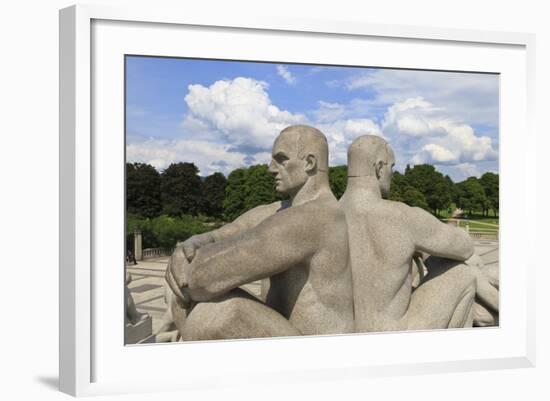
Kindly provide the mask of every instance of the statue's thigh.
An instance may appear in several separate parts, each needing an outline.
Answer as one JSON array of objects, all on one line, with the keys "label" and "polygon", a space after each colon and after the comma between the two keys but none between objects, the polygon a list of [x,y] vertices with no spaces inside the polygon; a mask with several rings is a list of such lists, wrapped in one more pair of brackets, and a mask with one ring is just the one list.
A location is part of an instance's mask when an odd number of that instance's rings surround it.
[{"label": "statue's thigh", "polygon": [[187,317],[185,323],[180,331],[184,341],[201,340],[209,340],[289,336],[300,335],[299,331],[293,327],[287,319],[280,314],[241,289],[235,289],[215,301],[198,303]]},{"label": "statue's thigh", "polygon": [[426,278],[412,294],[407,316],[408,328],[413,330],[432,329],[441,329],[450,327],[452,321],[467,321],[472,308],[476,289],[476,279],[470,267],[459,262],[443,261],[438,265],[432,265]]}]

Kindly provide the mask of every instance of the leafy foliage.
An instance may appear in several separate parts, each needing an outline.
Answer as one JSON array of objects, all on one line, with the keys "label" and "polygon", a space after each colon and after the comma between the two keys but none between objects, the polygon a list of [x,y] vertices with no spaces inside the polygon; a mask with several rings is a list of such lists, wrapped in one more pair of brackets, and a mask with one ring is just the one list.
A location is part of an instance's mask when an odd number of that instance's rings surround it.
[{"label": "leafy foliage", "polygon": [[489,210],[487,209],[491,208],[496,216],[499,209],[499,175],[491,172],[487,172],[482,175],[479,180],[484,189],[487,201],[486,206],[484,209],[484,215],[488,216]]},{"label": "leafy foliage", "polygon": [[160,175],[154,167],[148,164],[140,163],[126,163],[126,200],[128,213],[135,214],[146,217],[153,217],[159,215],[162,208],[160,190]]},{"label": "leafy foliage", "polygon": [[408,166],[405,175],[407,184],[420,192],[424,197],[428,208],[436,215],[442,210],[448,208],[451,202],[451,193],[448,181],[441,173],[437,171],[433,165],[426,164],[422,164],[412,167]]},{"label": "leafy foliage", "polygon": [[225,196],[225,191],[227,180],[223,174],[217,172],[205,178],[203,185],[203,191],[204,199],[202,211],[207,215],[220,218],[223,212],[223,203]]},{"label": "leafy foliage", "polygon": [[343,165],[341,166],[329,167],[329,181],[331,189],[336,198],[340,199],[346,189],[347,183],[347,166]]},{"label": "leafy foliage", "polygon": [[178,241],[183,241],[193,235],[209,231],[217,227],[207,223],[201,218],[186,215],[179,217],[175,217],[164,215],[159,216],[152,219],[130,214],[128,213],[126,235],[128,249],[133,249],[133,235],[135,230],[139,229],[142,234],[143,248],[150,248],[160,247],[169,249],[175,246]]},{"label": "leafy foliage", "polygon": [[470,215],[477,210],[485,210],[487,200],[484,189],[479,180],[475,177],[469,177],[468,179],[457,184],[458,195],[457,204],[461,209],[468,211]]},{"label": "leafy foliage", "polygon": [[403,202],[412,207],[419,207],[423,209],[428,210],[428,205],[425,196],[417,189],[411,186],[407,186],[403,193]]},{"label": "leafy foliage", "polygon": [[391,183],[390,192],[388,198],[390,200],[398,201],[400,202],[404,202],[404,198],[403,195],[405,190],[409,187],[406,181],[405,175],[401,174],[400,172],[396,171],[393,175]]},{"label": "leafy foliage", "polygon": [[245,195],[244,206],[246,211],[260,205],[268,204],[276,201],[280,199],[275,189],[275,181],[273,176],[268,170],[268,165],[255,165],[248,168],[246,172],[244,189]]},{"label": "leafy foliage", "polygon": [[[219,223],[220,219],[230,221],[256,206],[282,200],[283,196],[276,192],[274,180],[266,165],[257,165],[233,170],[227,178],[221,173],[215,173],[203,179],[198,174],[200,170],[192,163],[173,163],[160,174],[151,165],[140,163],[127,163],[127,207],[129,228],[140,228],[146,248],[168,244],[204,229],[206,221]],[[420,207],[437,215],[450,213],[451,203],[471,213],[482,211],[484,216],[488,216],[490,210],[497,216],[499,205],[499,174],[487,172],[479,178],[471,177],[456,185],[449,176],[444,176],[431,165],[424,165],[407,166],[404,174],[394,172],[389,199]],[[347,183],[347,165],[329,167],[329,183],[334,195],[339,199],[345,191]],[[163,231],[159,227],[160,221],[167,226]]]},{"label": "leafy foliage", "polygon": [[225,199],[223,203],[224,213],[225,220],[231,221],[247,211],[257,206],[271,203],[284,198],[275,191],[275,181],[272,175],[269,171],[267,165],[255,165],[247,168],[240,168],[231,172],[228,177],[225,195]]},{"label": "leafy foliage", "polygon": [[161,175],[161,194],[163,209],[163,213],[172,216],[176,216],[180,217],[186,214],[197,215],[202,208],[203,204],[203,187],[201,179],[198,174],[199,170],[193,163],[180,163],[172,163],[168,168],[163,171]]},{"label": "leafy foliage", "polygon": [[246,181],[246,168],[239,168],[231,172],[228,177],[225,192],[225,198],[223,202],[223,206],[224,216],[226,220],[231,221],[240,215],[245,211],[245,204],[246,194],[244,189]]}]

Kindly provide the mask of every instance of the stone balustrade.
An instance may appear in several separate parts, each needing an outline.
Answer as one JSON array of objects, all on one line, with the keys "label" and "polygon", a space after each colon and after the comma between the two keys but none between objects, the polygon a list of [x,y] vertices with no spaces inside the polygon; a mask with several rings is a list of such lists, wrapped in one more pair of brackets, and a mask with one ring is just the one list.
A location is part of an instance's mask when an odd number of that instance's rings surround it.
[{"label": "stone balustrade", "polygon": [[147,249],[143,249],[143,259],[157,258],[158,257],[169,256],[173,253],[173,248],[165,249],[167,248],[145,248]]}]

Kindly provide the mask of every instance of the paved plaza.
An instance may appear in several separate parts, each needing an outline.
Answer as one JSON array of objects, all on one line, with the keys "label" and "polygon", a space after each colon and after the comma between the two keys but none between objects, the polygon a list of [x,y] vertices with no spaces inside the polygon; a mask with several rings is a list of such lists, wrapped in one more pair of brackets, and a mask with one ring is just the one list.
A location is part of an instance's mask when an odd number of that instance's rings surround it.
[{"label": "paved plaza", "polygon": [[[153,320],[153,334],[161,327],[161,320],[167,308],[164,299],[164,280],[166,268],[169,257],[160,257],[139,261],[137,265],[127,265],[127,269],[130,273],[132,277],[132,281],[128,286],[135,303],[138,311],[149,314]],[[259,296],[261,291],[261,282],[257,281],[243,286],[243,288],[254,295]]]},{"label": "paved plaza", "polygon": [[[149,314],[153,320],[153,333],[160,329],[162,317],[166,310],[166,305],[164,299],[164,276],[169,257],[160,257],[141,261],[136,265],[128,265],[127,268],[132,277],[132,281],[128,286],[133,297],[138,311]],[[474,241],[476,250],[483,260],[486,265],[494,265],[499,263],[499,246],[498,241],[483,240]],[[259,296],[261,288],[260,280],[242,287],[255,295]]]}]

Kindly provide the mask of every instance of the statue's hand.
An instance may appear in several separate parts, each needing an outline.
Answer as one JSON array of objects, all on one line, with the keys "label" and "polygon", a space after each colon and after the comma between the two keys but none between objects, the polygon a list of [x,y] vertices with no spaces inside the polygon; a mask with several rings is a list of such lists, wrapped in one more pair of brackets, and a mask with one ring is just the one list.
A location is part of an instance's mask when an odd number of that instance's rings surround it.
[{"label": "statue's hand", "polygon": [[210,236],[202,234],[194,235],[183,242],[182,246],[184,254],[188,262],[192,261],[195,255],[196,251],[204,245],[208,243],[212,242]]},{"label": "statue's hand", "polygon": [[189,295],[185,290],[188,286],[187,273],[188,273],[189,263],[181,245],[178,245],[174,251],[169,261],[166,272],[165,278],[170,288],[174,294],[179,305],[185,308],[191,307],[192,301]]}]

